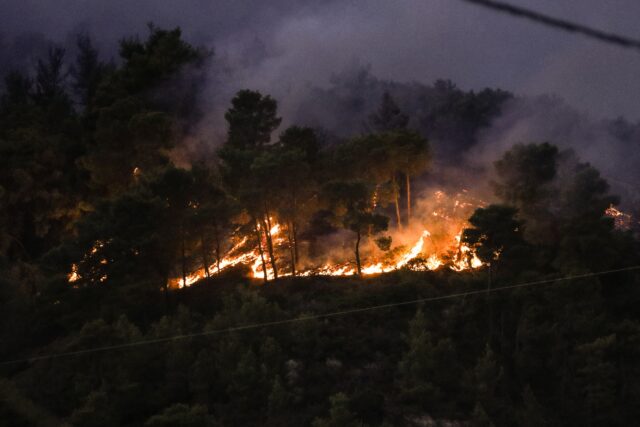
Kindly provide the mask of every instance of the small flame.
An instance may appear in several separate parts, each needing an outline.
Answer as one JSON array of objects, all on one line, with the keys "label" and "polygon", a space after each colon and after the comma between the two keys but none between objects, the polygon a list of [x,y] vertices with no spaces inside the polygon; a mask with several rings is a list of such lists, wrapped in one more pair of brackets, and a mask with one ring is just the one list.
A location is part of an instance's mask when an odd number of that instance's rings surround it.
[{"label": "small flame", "polygon": [[78,273],[78,265],[74,263],[71,266],[71,272],[67,275],[68,279],[68,282],[72,283],[77,281],[81,278],[80,277]]},{"label": "small flame", "polygon": [[610,205],[605,211],[605,215],[613,218],[615,227],[622,230],[628,230],[632,227],[633,219],[631,215],[621,211],[617,209],[614,205]]}]

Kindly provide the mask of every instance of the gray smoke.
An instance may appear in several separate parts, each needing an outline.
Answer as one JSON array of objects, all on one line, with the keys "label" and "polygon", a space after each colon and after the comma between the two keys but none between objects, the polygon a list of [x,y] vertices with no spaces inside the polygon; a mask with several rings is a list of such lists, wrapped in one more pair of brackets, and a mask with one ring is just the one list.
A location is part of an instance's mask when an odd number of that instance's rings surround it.
[{"label": "gray smoke", "polygon": [[[205,146],[225,134],[223,113],[236,90],[249,87],[271,94],[280,101],[280,110],[285,120],[283,127],[292,122],[319,126],[341,136],[357,133],[385,90],[392,90],[402,107],[419,113],[421,94],[428,92],[424,85],[438,78],[449,78],[466,90],[497,86],[520,95],[482,136],[470,157],[491,160],[512,143],[546,141],[575,149],[581,157],[593,163],[611,179],[634,182],[638,163],[638,126],[606,119],[626,115],[632,122],[640,118],[640,78],[640,54],[505,16],[455,0],[281,0],[259,1],[233,0],[110,0],[3,0],[0,4],[0,72],[32,66],[50,41],[72,47],[73,35],[81,31],[91,34],[105,59],[117,58],[117,42],[123,37],[137,34],[145,38],[147,21],[162,27],[182,27],[187,41],[213,49],[217,53],[208,72],[208,84],[200,98],[205,116],[189,146]],[[636,22],[640,14],[640,2],[633,0],[600,1],[596,0],[510,0],[515,4],[636,38],[640,37]],[[567,102],[538,95],[547,93],[555,93]]]},{"label": "gray smoke", "polygon": [[475,164],[485,164],[493,160],[516,143],[549,142],[561,148],[574,150],[580,159],[595,166],[609,182],[616,193],[622,195],[624,200],[640,200],[640,187],[637,183],[640,176],[640,123],[631,123],[621,118],[613,120],[607,119],[597,119],[588,113],[579,111],[557,96],[540,96],[536,97],[517,98],[508,102],[501,115],[495,120],[490,128],[482,132],[478,143],[467,155],[468,160]]},{"label": "gray smoke", "polygon": [[[464,88],[500,87],[522,94],[558,93],[570,103],[599,116],[625,115],[634,119],[640,117],[637,101],[640,94],[640,81],[636,77],[640,64],[640,56],[635,53],[498,14],[456,0],[365,0],[271,0],[267,2],[235,0],[138,0],[134,2],[125,0],[3,0],[0,5],[1,59],[2,69],[11,61],[20,61],[34,52],[28,47],[16,48],[15,38],[34,33],[60,43],[67,41],[72,33],[85,30],[93,34],[106,55],[115,56],[117,41],[125,35],[145,32],[144,25],[150,20],[163,27],[181,26],[189,40],[212,47],[241,75],[234,77],[235,86],[250,85],[270,92],[282,99],[299,93],[307,84],[326,86],[332,74],[355,61],[372,66],[373,73],[385,80],[429,82],[437,78],[450,78]],[[637,19],[640,15],[640,3],[634,0],[603,2],[596,0],[511,0],[516,4],[638,38]]]}]

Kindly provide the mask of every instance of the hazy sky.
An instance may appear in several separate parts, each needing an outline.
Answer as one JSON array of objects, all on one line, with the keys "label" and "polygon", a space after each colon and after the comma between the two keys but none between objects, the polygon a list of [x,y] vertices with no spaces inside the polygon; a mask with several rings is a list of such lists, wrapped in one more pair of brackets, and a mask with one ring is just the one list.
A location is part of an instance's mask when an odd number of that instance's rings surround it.
[{"label": "hazy sky", "polygon": [[[187,39],[213,47],[220,56],[245,68],[244,80],[266,90],[272,85],[280,87],[310,83],[320,85],[326,83],[331,74],[354,63],[370,64],[375,75],[393,80],[430,82],[437,78],[450,78],[463,88],[500,87],[522,94],[558,93],[578,108],[603,116],[625,115],[634,121],[640,119],[640,53],[551,29],[490,11],[456,0],[323,0],[154,0],[0,0],[0,32],[6,57],[15,37],[29,33],[42,33],[48,38],[64,43],[74,31],[85,30],[93,34],[105,51],[113,51],[116,41],[126,34],[145,33],[145,22],[152,21],[161,26],[182,26]],[[540,11],[640,39],[640,1],[633,0],[509,0],[514,4],[530,7]],[[13,47],[10,54],[19,55],[28,50]]]}]

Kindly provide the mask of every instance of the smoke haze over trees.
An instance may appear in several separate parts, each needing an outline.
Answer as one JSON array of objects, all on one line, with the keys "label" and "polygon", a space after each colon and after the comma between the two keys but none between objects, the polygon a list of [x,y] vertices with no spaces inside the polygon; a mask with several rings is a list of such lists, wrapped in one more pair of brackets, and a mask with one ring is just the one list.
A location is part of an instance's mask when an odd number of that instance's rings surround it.
[{"label": "smoke haze over trees", "polygon": [[[29,49],[47,39],[64,44],[78,31],[89,31],[99,42],[99,48],[109,56],[116,57],[117,41],[125,34],[140,33],[145,23],[151,21],[165,27],[182,26],[189,40],[216,50],[235,70],[232,80],[240,83],[229,92],[224,104],[241,87],[254,87],[284,100],[285,91],[295,91],[307,84],[325,84],[330,76],[356,60],[363,64],[372,64],[374,74],[384,79],[427,83],[439,78],[451,78],[467,90],[495,86],[525,94],[558,93],[572,104],[602,116],[626,115],[632,122],[640,118],[636,100],[640,87],[633,77],[640,61],[637,56],[625,51],[488,12],[461,2],[444,0],[406,0],[391,3],[380,0],[362,2],[277,0],[268,2],[232,1],[205,2],[193,0],[179,2],[142,0],[134,3],[121,0],[111,2],[63,0],[54,5],[44,0],[6,0],[2,5],[3,46],[15,46],[0,62],[3,66],[30,58]],[[637,37],[635,20],[640,7],[634,0],[616,0],[611,7],[595,0],[581,1],[579,9],[571,2],[518,0],[516,4],[534,7],[541,11]]]},{"label": "smoke haze over trees", "polygon": [[[125,34],[145,34],[142,29],[148,20],[169,28],[181,24],[189,41],[213,51],[215,58],[205,70],[206,89],[199,92],[198,107],[204,116],[188,151],[211,151],[212,135],[219,144],[225,133],[224,111],[237,90],[249,87],[278,98],[284,123],[321,127],[341,137],[361,131],[368,114],[375,109],[383,92],[389,90],[411,117],[411,127],[424,131],[429,124],[429,108],[484,108],[482,104],[465,106],[450,98],[441,106],[430,85],[439,78],[450,79],[466,91],[472,89],[480,95],[485,87],[499,87],[518,95],[518,101],[507,105],[504,116],[482,142],[490,146],[479,150],[492,159],[509,144],[535,140],[569,145],[611,177],[621,181],[634,181],[636,169],[625,148],[634,142],[640,113],[636,103],[640,90],[634,71],[640,64],[637,55],[483,11],[460,2],[407,0],[394,4],[374,0],[359,4],[333,1],[313,2],[276,1],[258,5],[248,2],[148,2],[82,2],[67,0],[53,6],[43,1],[18,2],[11,0],[3,3],[0,72],[32,66],[52,42],[65,47],[70,55],[75,55],[75,35],[81,32],[91,35],[103,61],[118,60],[117,42]],[[638,8],[637,2],[619,0],[613,8],[594,1],[582,2],[578,15],[568,4],[555,2],[534,2],[537,9],[605,28],[614,21],[616,30],[634,36],[636,29],[632,17]],[[439,123],[439,136],[469,140],[476,124]],[[568,100],[531,98],[548,92]],[[493,123],[493,115],[488,111],[484,119]],[[616,121],[621,114],[627,121]]]},{"label": "smoke haze over trees", "polygon": [[[290,2],[184,2],[61,2],[55,9],[43,2],[8,2],[1,7],[22,24],[7,20],[0,43],[0,260],[0,425],[155,426],[311,425],[315,426],[522,425],[630,425],[639,418],[640,254],[638,218],[616,210],[616,206],[637,210],[640,123],[634,122],[633,83],[622,95],[616,91],[635,58],[606,76],[617,79],[606,96],[585,88],[601,75],[596,67],[583,75],[585,87],[571,87],[562,72],[557,80],[539,80],[555,66],[535,62],[573,52],[565,64],[580,66],[587,59],[573,56],[586,42],[547,33],[448,2]],[[530,50],[501,44],[512,31],[520,32],[510,43],[533,44]],[[431,207],[451,193],[451,211]],[[615,64],[618,53],[592,48]],[[466,38],[477,34],[483,50]],[[570,100],[539,94],[551,90]]]}]

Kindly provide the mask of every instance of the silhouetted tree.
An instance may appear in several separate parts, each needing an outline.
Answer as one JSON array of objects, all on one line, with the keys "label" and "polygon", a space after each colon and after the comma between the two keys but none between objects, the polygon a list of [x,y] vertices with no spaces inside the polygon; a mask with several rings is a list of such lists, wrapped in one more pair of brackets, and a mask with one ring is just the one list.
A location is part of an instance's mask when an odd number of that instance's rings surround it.
[{"label": "silhouetted tree", "polygon": [[260,148],[270,142],[272,132],[280,125],[282,119],[277,116],[277,102],[269,96],[263,96],[258,91],[244,90],[240,90],[231,101],[232,105],[230,109],[225,113],[225,118],[229,124],[228,137],[227,143],[233,148],[244,149]]},{"label": "silhouetted tree", "polygon": [[409,122],[409,117],[402,112],[391,95],[387,92],[384,92],[381,103],[377,111],[369,117],[370,127],[376,132],[382,133],[394,131],[405,130]]},{"label": "silhouetted tree", "polygon": [[80,102],[86,110],[92,110],[93,106],[92,104],[99,86],[102,80],[107,73],[108,67],[106,64],[100,61],[97,49],[93,45],[92,39],[86,34],[81,34],[77,36],[76,43],[78,50],[75,63],[70,70],[74,80],[73,87]]},{"label": "silhouetted tree", "polygon": [[363,238],[369,233],[375,234],[388,229],[388,217],[372,212],[370,200],[372,195],[370,190],[364,183],[358,182],[335,182],[326,185],[323,190],[324,196],[332,210],[336,222],[346,229],[353,231],[356,235],[355,250],[354,249],[357,270],[357,274],[361,276],[361,266],[360,245]]}]

